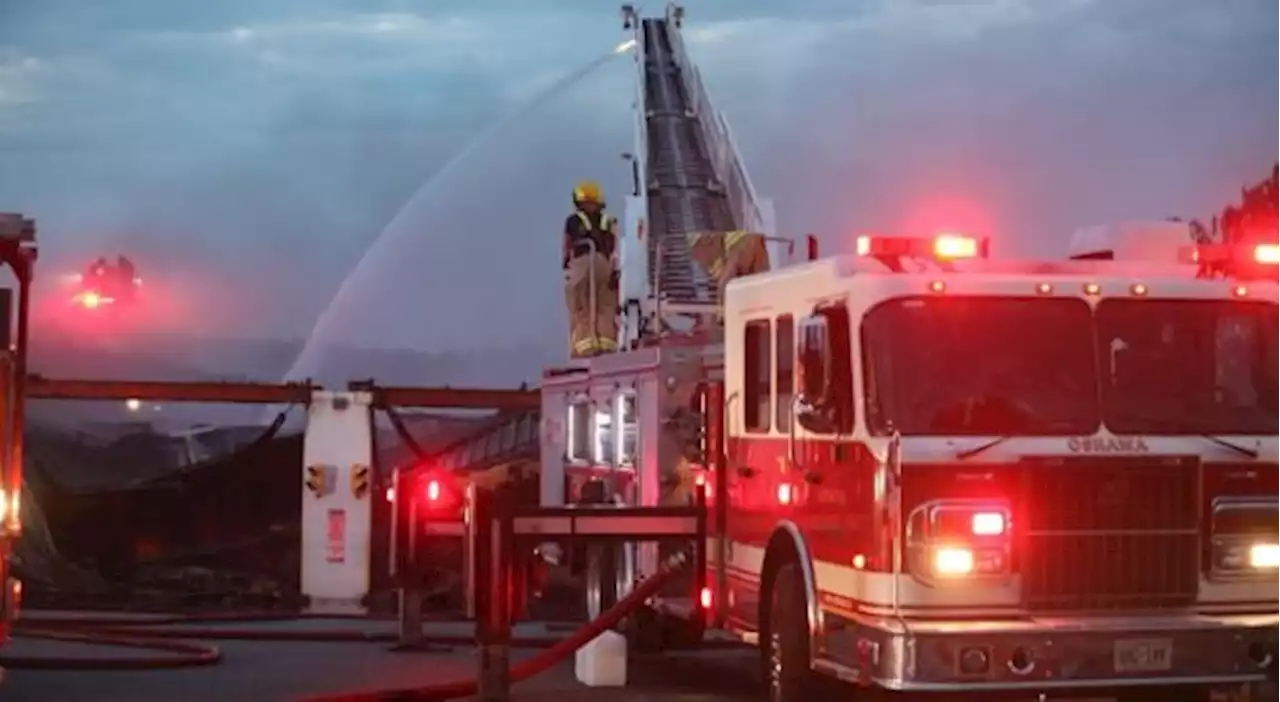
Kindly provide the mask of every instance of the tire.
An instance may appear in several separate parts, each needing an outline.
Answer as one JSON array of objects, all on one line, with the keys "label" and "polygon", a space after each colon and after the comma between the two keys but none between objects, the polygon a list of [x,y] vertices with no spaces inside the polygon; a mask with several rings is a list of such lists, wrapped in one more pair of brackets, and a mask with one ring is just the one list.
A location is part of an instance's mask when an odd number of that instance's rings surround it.
[{"label": "tire", "polygon": [[814,674],[810,666],[810,639],[806,613],[807,603],[798,566],[794,563],[786,563],[776,573],[766,594],[769,603],[768,617],[761,641],[761,659],[763,676],[769,702],[811,702],[815,697]]}]

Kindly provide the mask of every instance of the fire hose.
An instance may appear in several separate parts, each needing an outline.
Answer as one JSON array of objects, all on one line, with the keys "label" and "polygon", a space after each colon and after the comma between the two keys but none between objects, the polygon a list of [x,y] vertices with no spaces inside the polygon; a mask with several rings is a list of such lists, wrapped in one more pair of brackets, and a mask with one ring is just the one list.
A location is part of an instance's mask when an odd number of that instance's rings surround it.
[{"label": "fire hose", "polygon": [[[36,670],[163,670],[214,665],[223,660],[220,648],[194,641],[244,641],[314,643],[395,643],[400,639],[397,633],[364,631],[341,628],[302,630],[277,630],[246,626],[230,626],[307,620],[368,621],[367,617],[356,615],[326,615],[275,612],[271,613],[222,613],[149,617],[144,620],[122,616],[23,616],[16,622],[14,633],[16,637],[159,652],[154,656],[129,656],[60,657],[0,654],[0,668]],[[513,648],[545,650],[538,656],[512,669],[512,680],[528,678],[557,663],[619,622],[651,597],[689,560],[679,553],[620,602],[565,638],[542,636],[513,637],[508,644]],[[462,681],[443,688],[412,692],[410,699],[448,699],[471,694],[475,681]],[[423,643],[460,647],[473,646],[476,642],[475,634],[425,634]],[[371,693],[317,699],[329,702],[398,699],[402,698]]]},{"label": "fire hose", "polygon": [[[579,649],[615,626],[660,591],[667,582],[689,563],[688,553],[680,552],[667,559],[655,574],[633,589],[626,597],[567,637],[535,656],[512,666],[507,677],[511,683],[525,680],[545,671],[562,662]],[[477,679],[461,679],[420,688],[380,690],[308,697],[303,702],[436,702],[475,695],[479,687]],[[514,639],[509,646],[520,647]]]}]

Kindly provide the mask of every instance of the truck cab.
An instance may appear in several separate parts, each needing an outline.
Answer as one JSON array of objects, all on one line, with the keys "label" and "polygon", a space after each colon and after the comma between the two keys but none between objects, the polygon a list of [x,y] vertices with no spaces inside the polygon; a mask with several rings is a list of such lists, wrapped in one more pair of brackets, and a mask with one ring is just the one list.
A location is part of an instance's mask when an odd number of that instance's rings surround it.
[{"label": "truck cab", "polygon": [[1187,700],[1215,685],[1249,684],[1275,674],[1277,611],[1277,285],[1267,276],[1207,275],[1205,258],[1268,265],[1275,245],[1240,252],[1166,246],[1160,260],[1091,256],[1081,260],[1026,262],[988,260],[984,241],[949,233],[932,239],[861,237],[855,253],[731,281],[725,303],[723,463],[713,480],[724,482],[723,545],[714,563],[719,621],[759,644],[774,700],[800,702],[815,674],[897,691],[926,692],[1093,690],[1186,686]]}]

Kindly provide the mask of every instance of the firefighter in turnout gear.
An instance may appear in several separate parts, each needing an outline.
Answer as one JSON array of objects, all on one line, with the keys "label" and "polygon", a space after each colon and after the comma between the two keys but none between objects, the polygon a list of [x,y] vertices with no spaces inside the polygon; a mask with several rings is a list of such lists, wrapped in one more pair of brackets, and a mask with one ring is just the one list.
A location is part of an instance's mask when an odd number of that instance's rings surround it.
[{"label": "firefighter in turnout gear", "polygon": [[619,272],[616,263],[616,220],[605,212],[605,203],[598,184],[585,180],[573,190],[574,211],[565,222],[563,242],[563,264],[565,275],[565,296],[569,313],[572,357],[586,357],[616,350],[618,329]]},{"label": "firefighter in turnout gear", "polygon": [[745,231],[724,232],[695,232],[687,235],[692,257],[701,265],[716,288],[717,300],[723,305],[725,287],[729,281],[740,276],[770,271],[770,263],[764,235]]}]

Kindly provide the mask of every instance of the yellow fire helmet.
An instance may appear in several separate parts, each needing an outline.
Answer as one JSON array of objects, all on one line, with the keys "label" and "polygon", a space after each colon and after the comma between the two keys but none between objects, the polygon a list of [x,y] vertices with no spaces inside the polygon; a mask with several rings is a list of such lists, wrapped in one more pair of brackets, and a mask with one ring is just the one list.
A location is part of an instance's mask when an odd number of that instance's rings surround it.
[{"label": "yellow fire helmet", "polygon": [[573,201],[576,203],[602,203],[603,199],[600,186],[594,181],[587,180],[579,183],[575,188],[573,192]]}]

